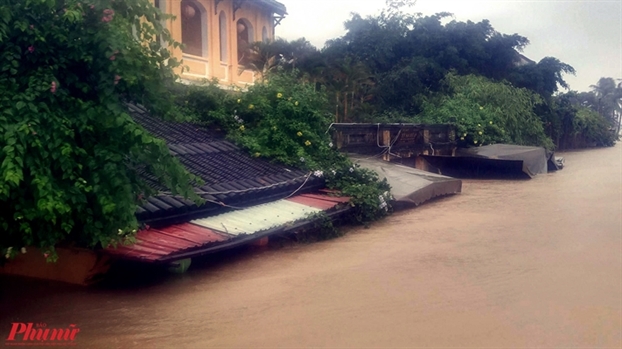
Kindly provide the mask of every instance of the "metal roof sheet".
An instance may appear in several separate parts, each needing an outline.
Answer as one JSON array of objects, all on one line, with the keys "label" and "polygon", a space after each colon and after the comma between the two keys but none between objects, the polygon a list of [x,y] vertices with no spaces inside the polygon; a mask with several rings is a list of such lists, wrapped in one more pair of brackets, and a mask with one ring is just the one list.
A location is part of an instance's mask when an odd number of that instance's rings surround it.
[{"label": "metal roof sheet", "polygon": [[150,228],[139,231],[136,237],[136,244],[129,246],[120,246],[116,248],[106,248],[106,252],[121,258],[137,260],[148,262],[165,261],[171,261],[201,254],[206,248],[213,252],[223,249],[232,244],[240,244],[270,234],[273,229],[309,218],[309,214],[325,211],[334,208],[339,204],[348,202],[350,198],[316,194],[302,194],[294,197],[202,219],[198,219],[187,223],[172,225],[162,228]]},{"label": "metal roof sheet", "polygon": [[317,208],[322,210],[326,210],[331,208],[340,203],[345,203],[349,202],[350,198],[346,197],[333,197],[324,195],[312,194],[304,194],[289,199],[287,200],[297,203]]},{"label": "metal roof sheet", "polygon": [[[233,235],[251,234],[279,226],[290,222],[294,222],[309,217],[310,214],[321,212],[322,209],[298,203],[286,199],[252,207],[239,211],[230,212],[208,218],[193,220],[191,223],[205,227],[226,232]],[[334,203],[331,207],[336,205]]]}]

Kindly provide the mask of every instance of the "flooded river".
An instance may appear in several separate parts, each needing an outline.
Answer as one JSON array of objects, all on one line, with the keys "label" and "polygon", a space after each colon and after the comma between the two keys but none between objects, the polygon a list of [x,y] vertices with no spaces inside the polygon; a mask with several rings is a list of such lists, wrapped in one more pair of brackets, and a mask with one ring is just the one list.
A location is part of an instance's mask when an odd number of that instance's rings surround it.
[{"label": "flooded river", "polygon": [[11,322],[45,322],[58,327],[76,324],[80,329],[76,342],[76,348],[334,347],[550,347],[622,347],[622,145],[612,148],[566,153],[566,169],[526,181],[465,181],[462,194],[442,199],[412,210],[398,213],[365,229],[354,228],[347,236],[326,242],[235,254],[194,265],[187,274],[110,283],[88,289],[45,282],[2,277],[0,291],[0,335],[6,338]]}]

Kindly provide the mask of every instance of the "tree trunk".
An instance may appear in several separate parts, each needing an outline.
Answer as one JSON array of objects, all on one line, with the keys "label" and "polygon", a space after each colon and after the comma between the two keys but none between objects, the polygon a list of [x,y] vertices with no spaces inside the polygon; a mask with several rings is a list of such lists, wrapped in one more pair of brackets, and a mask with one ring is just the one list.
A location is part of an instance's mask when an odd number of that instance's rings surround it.
[{"label": "tree trunk", "polygon": [[348,100],[347,98],[348,94],[346,91],[344,94],[344,122],[346,122],[348,118]]},{"label": "tree trunk", "polygon": [[354,105],[355,99],[354,90],[351,94],[351,102],[350,111],[353,111],[354,109]]},{"label": "tree trunk", "polygon": [[336,92],[336,109],[335,122],[338,123],[340,122],[339,112],[340,100],[340,96],[339,92]]}]

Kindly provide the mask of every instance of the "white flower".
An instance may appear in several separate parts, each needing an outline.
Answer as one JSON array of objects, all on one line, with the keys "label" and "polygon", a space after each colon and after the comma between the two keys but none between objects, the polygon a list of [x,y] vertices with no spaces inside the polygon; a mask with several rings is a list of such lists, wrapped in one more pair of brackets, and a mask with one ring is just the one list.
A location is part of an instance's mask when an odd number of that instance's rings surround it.
[{"label": "white flower", "polygon": [[316,172],[315,170],[313,174],[315,174],[313,175],[319,178],[323,177],[323,171],[319,170],[316,170]]},{"label": "white flower", "polygon": [[7,253],[5,256],[6,259],[9,259],[10,258],[10,254]]},{"label": "white flower", "polygon": [[349,171],[350,172],[352,172],[350,173],[354,172],[354,168],[350,168]]},{"label": "white flower", "polygon": [[239,118],[237,119],[238,123],[243,124],[244,123],[243,119]]},{"label": "white flower", "polygon": [[382,194],[386,197],[389,197],[389,193],[390,192],[386,191]]},{"label": "white flower", "polygon": [[331,141],[329,144],[329,147],[333,148],[331,147],[333,147],[333,143]]},{"label": "white flower", "polygon": [[300,157],[300,161],[303,162],[305,161],[305,158],[304,157]]},{"label": "white flower", "polygon": [[21,249],[21,253],[24,254],[27,252],[25,247],[22,247]]},{"label": "white flower", "polygon": [[124,232],[120,229],[118,229],[118,235],[122,235],[123,233]]},{"label": "white flower", "polygon": [[337,172],[333,169],[333,170],[330,171],[333,173],[331,174],[336,175]]}]

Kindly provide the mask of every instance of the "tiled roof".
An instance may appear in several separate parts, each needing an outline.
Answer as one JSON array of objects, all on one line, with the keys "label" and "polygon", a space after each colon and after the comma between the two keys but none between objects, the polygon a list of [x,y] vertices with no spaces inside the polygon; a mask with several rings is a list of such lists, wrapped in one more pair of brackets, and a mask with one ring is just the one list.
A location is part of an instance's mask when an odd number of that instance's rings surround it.
[{"label": "tiled roof", "polygon": [[[192,202],[181,197],[164,194],[149,198],[137,211],[138,219],[153,226],[181,223],[219,213],[228,210],[225,205],[233,207],[246,207],[270,201],[282,199],[290,195],[300,188],[299,193],[322,188],[324,184],[323,180],[310,176],[307,172],[251,157],[232,143],[228,142],[221,134],[194,124],[166,121],[153,117],[141,106],[129,105],[129,110],[134,120],[151,133],[166,141],[172,154],[176,156],[189,172],[203,179],[205,185],[196,189],[207,202],[199,208]],[[154,177],[144,173],[144,179],[154,188],[161,192],[167,192],[166,188],[160,187]]]}]

